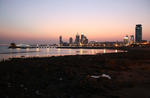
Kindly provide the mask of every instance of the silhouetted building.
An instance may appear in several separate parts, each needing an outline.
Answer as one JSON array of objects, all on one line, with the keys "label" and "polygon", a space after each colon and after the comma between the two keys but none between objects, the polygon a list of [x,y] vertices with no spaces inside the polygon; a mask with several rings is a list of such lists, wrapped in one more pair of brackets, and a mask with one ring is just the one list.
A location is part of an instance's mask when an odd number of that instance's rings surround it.
[{"label": "silhouetted building", "polygon": [[62,37],[61,35],[59,38],[59,45],[62,46],[68,46],[66,45],[73,46],[87,46],[88,42],[88,40],[86,36],[82,33],[81,35],[81,39],[80,40],[80,36],[77,32],[75,39],[73,43],[73,39],[71,36],[69,39],[69,43],[63,42]]},{"label": "silhouetted building", "polygon": [[73,40],[71,36],[69,39],[69,44],[73,44]]},{"label": "silhouetted building", "polygon": [[17,47],[15,43],[11,43],[9,47],[10,48],[16,48]]},{"label": "silhouetted building", "polygon": [[81,33],[81,38],[80,43],[83,44],[87,44],[88,42],[88,40],[86,36],[85,37],[83,33]]},{"label": "silhouetted building", "polygon": [[135,40],[137,43],[142,41],[142,25],[141,24],[137,24],[135,30]]},{"label": "silhouetted building", "polygon": [[81,43],[82,43],[84,38],[84,34],[82,32],[81,34]]},{"label": "silhouetted building", "polygon": [[69,43],[65,42],[64,41],[62,46],[69,46]]},{"label": "silhouetted building", "polygon": [[85,35],[83,38],[82,44],[88,44],[88,40]]},{"label": "silhouetted building", "polygon": [[80,42],[80,37],[78,33],[77,33],[75,41],[75,44],[79,44]]},{"label": "silhouetted building", "polygon": [[62,45],[63,43],[62,36],[60,36],[59,39],[59,44]]}]

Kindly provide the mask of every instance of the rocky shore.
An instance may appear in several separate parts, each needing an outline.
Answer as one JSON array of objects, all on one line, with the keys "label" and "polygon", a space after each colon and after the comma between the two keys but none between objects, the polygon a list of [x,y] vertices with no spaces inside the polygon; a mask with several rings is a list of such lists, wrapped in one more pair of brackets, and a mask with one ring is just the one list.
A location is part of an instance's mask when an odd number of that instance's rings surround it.
[{"label": "rocky shore", "polygon": [[16,58],[5,61],[0,61],[0,98],[150,98],[150,52],[144,51],[133,51],[135,50],[124,53],[113,53],[107,54],[87,55],[65,56],[54,57],[34,58]]}]

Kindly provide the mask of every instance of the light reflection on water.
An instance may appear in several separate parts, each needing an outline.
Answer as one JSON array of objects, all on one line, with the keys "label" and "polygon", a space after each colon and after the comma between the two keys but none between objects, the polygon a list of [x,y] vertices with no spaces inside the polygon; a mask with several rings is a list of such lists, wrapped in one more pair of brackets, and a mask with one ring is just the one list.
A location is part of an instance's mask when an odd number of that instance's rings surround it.
[{"label": "light reflection on water", "polygon": [[26,48],[27,53],[29,51],[31,50],[28,48]]},{"label": "light reflection on water", "polygon": [[16,48],[19,53],[20,49],[21,48]]},{"label": "light reflection on water", "polygon": [[80,53],[82,56],[83,53],[83,49],[80,49]]},{"label": "light reflection on water", "polygon": [[8,49],[8,47],[2,48],[0,45],[0,60],[5,59],[11,58],[14,57],[30,57],[41,56],[39,57],[48,56],[58,56],[62,55],[60,56],[65,55],[86,55],[90,54],[94,55],[92,54],[103,53],[112,53],[123,52],[119,50],[102,49],[63,49],[57,48],[59,49],[55,48],[35,48],[19,49],[20,48],[13,49]]},{"label": "light reflection on water", "polygon": [[46,51],[49,53],[50,52],[50,48],[46,48]]},{"label": "light reflection on water", "polygon": [[18,53],[18,55],[16,56],[20,57],[20,48],[16,48],[16,49]]},{"label": "light reflection on water", "polygon": [[106,49],[105,50],[104,48],[103,53],[106,53]]},{"label": "light reflection on water", "polygon": [[93,49],[91,50],[92,54],[94,54],[94,50]]},{"label": "light reflection on water", "polygon": [[36,48],[36,52],[40,51],[39,50],[39,48]]},{"label": "light reflection on water", "polygon": [[117,53],[118,51],[116,48],[115,52]]}]

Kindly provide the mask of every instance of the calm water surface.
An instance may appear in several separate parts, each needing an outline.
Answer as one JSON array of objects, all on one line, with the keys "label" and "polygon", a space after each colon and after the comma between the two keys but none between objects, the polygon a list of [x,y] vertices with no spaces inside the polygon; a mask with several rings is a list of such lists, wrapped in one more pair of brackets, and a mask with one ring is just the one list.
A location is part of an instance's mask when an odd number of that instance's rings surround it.
[{"label": "calm water surface", "polygon": [[36,48],[30,49],[32,48],[28,49],[30,48],[24,49],[18,49],[20,48],[14,49],[8,49],[8,46],[0,46],[0,60],[5,59],[19,57],[39,57],[52,56],[56,56],[71,55],[83,55],[102,53],[112,53],[123,52],[120,50],[104,49],[66,49],[50,48]]}]

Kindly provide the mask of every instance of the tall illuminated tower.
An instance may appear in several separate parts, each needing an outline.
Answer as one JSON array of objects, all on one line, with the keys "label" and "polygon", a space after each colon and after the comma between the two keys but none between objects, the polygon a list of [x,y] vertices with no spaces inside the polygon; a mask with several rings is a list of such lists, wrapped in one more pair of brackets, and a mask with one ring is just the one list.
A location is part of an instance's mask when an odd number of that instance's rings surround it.
[{"label": "tall illuminated tower", "polygon": [[137,24],[135,30],[135,41],[137,42],[141,42],[142,40],[142,25],[141,24]]},{"label": "tall illuminated tower", "polygon": [[123,40],[125,46],[127,46],[129,43],[129,39],[128,35],[126,35]]},{"label": "tall illuminated tower", "polygon": [[130,44],[133,44],[134,42],[134,35],[131,35],[130,38]]},{"label": "tall illuminated tower", "polygon": [[75,41],[76,44],[79,44],[80,42],[80,37],[78,33],[77,33]]},{"label": "tall illuminated tower", "polygon": [[85,34],[81,33],[81,43],[83,43],[84,35]]}]

